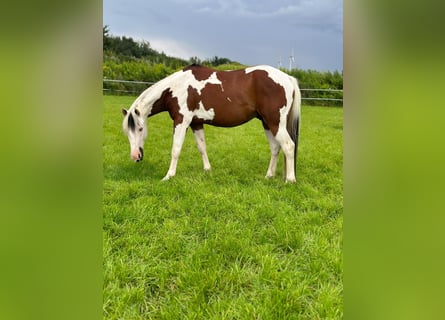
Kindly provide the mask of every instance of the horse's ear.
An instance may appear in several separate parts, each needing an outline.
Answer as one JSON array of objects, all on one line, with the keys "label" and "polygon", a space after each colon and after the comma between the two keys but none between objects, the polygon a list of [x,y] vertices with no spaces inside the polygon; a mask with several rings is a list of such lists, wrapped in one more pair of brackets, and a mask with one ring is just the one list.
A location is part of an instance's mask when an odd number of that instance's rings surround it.
[{"label": "horse's ear", "polygon": [[140,113],[138,109],[135,109],[135,114],[138,116],[140,116]]},{"label": "horse's ear", "polygon": [[121,109],[123,116],[126,116],[128,112],[126,109],[122,108],[122,111]]}]

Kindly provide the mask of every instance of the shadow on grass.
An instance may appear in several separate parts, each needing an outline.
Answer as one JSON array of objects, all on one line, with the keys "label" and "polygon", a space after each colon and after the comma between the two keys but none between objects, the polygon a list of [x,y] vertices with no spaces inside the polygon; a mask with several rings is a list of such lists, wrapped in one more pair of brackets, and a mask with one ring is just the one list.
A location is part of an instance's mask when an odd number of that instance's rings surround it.
[{"label": "shadow on grass", "polygon": [[[279,161],[276,176],[270,179],[265,178],[265,174],[267,170],[268,157],[259,160],[257,155],[251,153],[236,157],[228,157],[224,159],[212,158],[212,170],[209,172],[203,171],[201,159],[191,160],[188,155],[179,160],[176,176],[165,182],[161,181],[167,172],[169,164],[170,158],[160,159],[159,157],[153,158],[147,158],[140,162],[136,163],[128,159],[119,159],[104,166],[104,179],[116,182],[141,182],[149,184],[166,183],[172,186],[187,185],[194,186],[198,185],[212,187],[210,186],[232,187],[241,186],[245,188],[256,188],[260,186],[265,186],[276,188],[282,185],[292,186],[296,187],[299,184],[287,184],[285,181],[282,159]],[[298,179],[304,172],[297,172]]]},{"label": "shadow on grass", "polygon": [[104,169],[104,179],[109,179],[115,181],[152,181],[161,180],[165,174],[160,166],[153,162],[143,160],[142,162],[137,163],[130,161],[119,163],[115,163]]}]

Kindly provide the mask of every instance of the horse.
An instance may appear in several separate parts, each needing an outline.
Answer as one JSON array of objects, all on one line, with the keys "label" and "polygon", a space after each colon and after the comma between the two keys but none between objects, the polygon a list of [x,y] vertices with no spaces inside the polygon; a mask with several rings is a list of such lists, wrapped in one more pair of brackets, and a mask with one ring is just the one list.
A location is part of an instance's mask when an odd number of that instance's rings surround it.
[{"label": "horse", "polygon": [[170,166],[163,180],[167,180],[175,176],[178,160],[188,127],[192,129],[203,163],[204,170],[209,171],[211,167],[207,153],[204,132],[204,124],[220,127],[233,127],[241,125],[256,117],[261,121],[270,147],[271,157],[265,178],[271,178],[275,176],[279,153],[283,149],[286,182],[296,182],[296,165],[300,125],[301,93],[295,78],[271,66],[261,65],[238,70],[220,71],[194,64],[172,74],[149,87],[138,96],[128,110],[122,108],[123,120],[123,130],[130,142],[130,157],[136,162],[142,161],[144,154],[144,143],[147,136],[146,119],[161,112],[168,112],[173,122],[173,140]]}]

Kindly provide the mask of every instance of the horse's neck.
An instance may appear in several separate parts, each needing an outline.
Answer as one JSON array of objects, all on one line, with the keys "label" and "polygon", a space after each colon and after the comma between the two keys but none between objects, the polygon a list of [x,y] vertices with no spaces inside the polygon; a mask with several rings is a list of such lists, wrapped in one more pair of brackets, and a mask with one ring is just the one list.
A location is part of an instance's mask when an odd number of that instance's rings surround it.
[{"label": "horse's neck", "polygon": [[163,92],[168,88],[162,82],[161,83],[157,83],[152,86],[143,92],[136,101],[135,108],[138,108],[146,118],[167,110],[164,101]]}]

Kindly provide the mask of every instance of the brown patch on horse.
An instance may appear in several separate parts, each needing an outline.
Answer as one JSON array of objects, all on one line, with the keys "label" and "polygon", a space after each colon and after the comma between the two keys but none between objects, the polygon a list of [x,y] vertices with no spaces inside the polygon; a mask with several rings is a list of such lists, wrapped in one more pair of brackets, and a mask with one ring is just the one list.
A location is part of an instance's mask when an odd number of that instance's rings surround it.
[{"label": "brown patch on horse", "polygon": [[186,71],[191,70],[192,73],[196,80],[201,81],[208,79],[211,75],[211,74],[215,72],[216,71],[206,67],[205,67],[194,64],[184,68],[183,71]]},{"label": "brown patch on horse", "polygon": [[[245,93],[239,93],[239,87],[233,82],[222,83],[224,85],[208,83],[202,90],[202,102],[206,110],[212,108],[216,109],[214,118],[209,123],[224,127],[231,127],[240,125],[252,119],[256,116],[255,105],[252,97],[246,96]],[[242,83],[240,87],[244,87]]]},{"label": "brown patch on horse", "polygon": [[258,112],[263,122],[263,127],[268,127],[274,136],[278,133],[278,125],[280,121],[280,109],[288,104],[284,87],[277,83],[269,77],[267,72],[263,70],[256,70],[250,73],[256,77],[254,77],[257,100],[257,106]]},{"label": "brown patch on horse", "polygon": [[286,98],[284,87],[270,78],[268,72],[264,70],[255,70],[246,74],[245,70],[238,70],[227,72],[223,72],[196,65],[192,65],[182,69],[185,71],[191,70],[196,80],[201,81],[208,79],[215,71],[217,77],[221,84],[207,83],[199,95],[197,90],[191,86],[188,87],[187,105],[189,110],[193,111],[199,108],[199,104],[202,100],[203,105],[206,110],[213,108],[217,111],[214,118],[210,121],[203,121],[195,118],[194,124],[205,122],[224,127],[230,127],[237,126],[249,121],[254,118],[259,118],[263,123],[264,128],[268,128],[274,136],[277,134],[280,120],[280,109],[288,104]]},{"label": "brown patch on horse", "polygon": [[201,98],[197,90],[190,85],[189,84],[187,91],[187,106],[190,111],[195,111],[193,110],[199,109],[199,103],[201,100]]},{"label": "brown patch on horse", "polygon": [[175,126],[183,121],[183,115],[179,111],[179,105],[177,97],[173,97],[172,89],[168,88],[164,90],[160,98],[153,103],[153,108],[151,114],[152,115],[156,114],[163,111],[168,111],[172,120],[173,120]]}]

